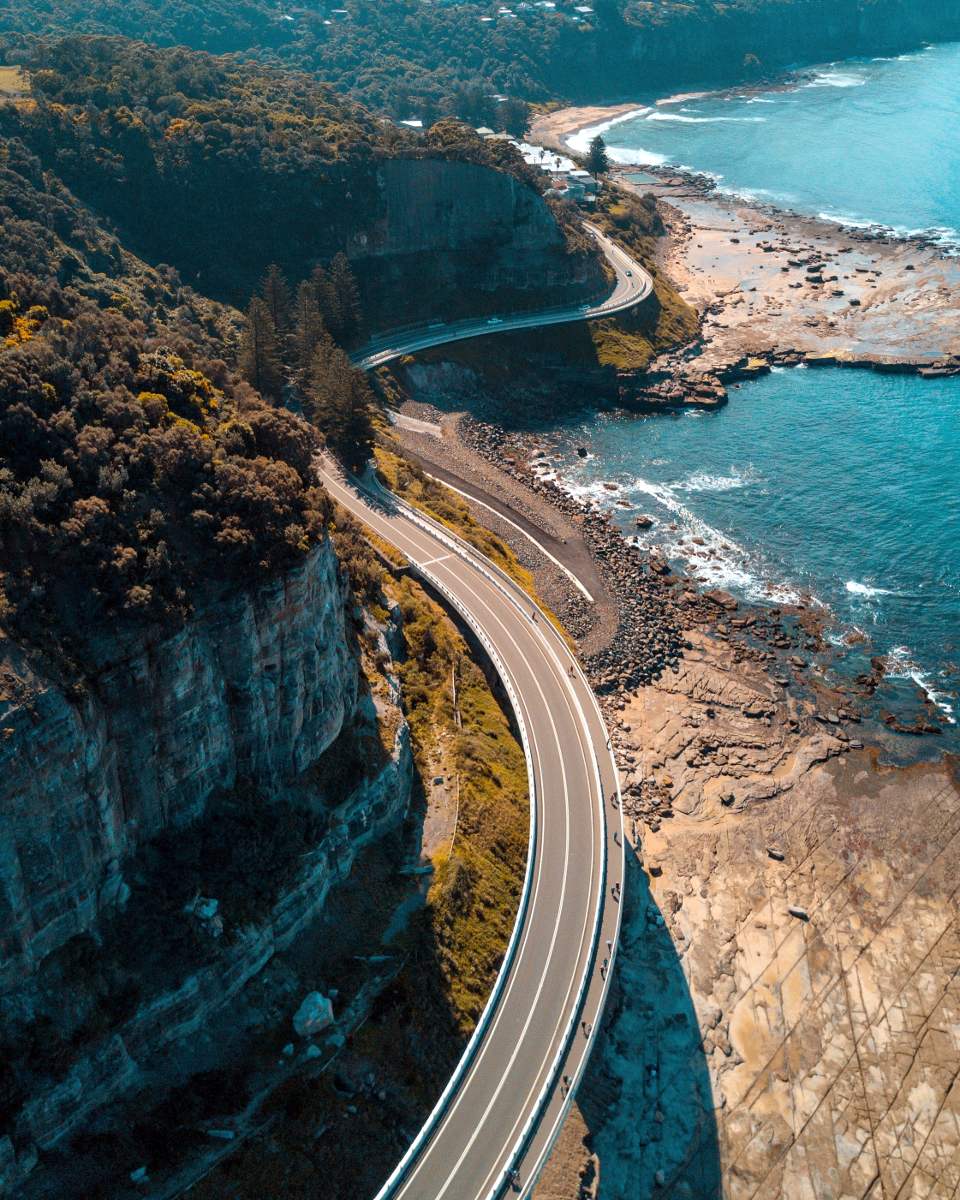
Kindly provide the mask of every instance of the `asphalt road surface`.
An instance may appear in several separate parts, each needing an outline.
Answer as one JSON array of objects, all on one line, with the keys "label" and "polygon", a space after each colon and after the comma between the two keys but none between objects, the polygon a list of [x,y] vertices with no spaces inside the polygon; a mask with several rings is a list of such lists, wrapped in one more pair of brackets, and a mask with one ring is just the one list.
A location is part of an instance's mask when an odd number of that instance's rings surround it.
[{"label": "asphalt road surface", "polygon": [[[385,493],[365,491],[325,459],[320,469],[322,483],[354,516],[403,552],[418,573],[445,595],[481,636],[506,686],[525,737],[536,825],[528,865],[528,884],[512,942],[492,998],[442,1102],[380,1196],[410,1200],[477,1200],[500,1195],[528,1195],[562,1122],[593,1041],[610,976],[619,925],[619,887],[623,878],[623,839],[615,772],[605,728],[590,688],[560,635],[524,592],[482,557]],[[509,1172],[519,1171],[520,1186],[510,1184]]]}]

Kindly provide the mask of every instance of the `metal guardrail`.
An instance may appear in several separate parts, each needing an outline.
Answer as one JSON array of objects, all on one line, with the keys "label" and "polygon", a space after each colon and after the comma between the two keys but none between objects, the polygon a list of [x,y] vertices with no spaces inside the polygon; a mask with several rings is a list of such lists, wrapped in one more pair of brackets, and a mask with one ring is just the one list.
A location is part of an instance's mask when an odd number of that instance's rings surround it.
[{"label": "metal guardrail", "polygon": [[[392,1200],[416,1159],[437,1128],[461,1082],[472,1065],[508,981],[528,911],[538,833],[536,812],[538,797],[529,740],[520,704],[505,666],[480,624],[433,572],[413,562],[413,567],[451,603],[481,642],[502,681],[515,714],[526,761],[530,799],[530,836],[523,888],[514,927],[494,986],[469,1042],[442,1094],[400,1162],[377,1194],[374,1200]],[[507,1164],[485,1200],[495,1200],[509,1179],[512,1167],[519,1162],[556,1086],[557,1075],[570,1050],[596,964],[602,927],[608,871],[608,853],[605,835],[601,840],[601,868],[590,948],[571,1013],[544,1085],[523,1128],[507,1156]],[[654,285],[648,272],[622,252],[645,281],[644,289],[622,303],[592,306],[587,311],[560,306],[538,312],[530,322],[525,314],[477,328],[475,318],[446,326],[438,345],[475,336],[583,319],[593,319],[628,309],[648,296]],[[376,488],[407,516],[467,561],[521,612],[525,612],[517,596],[517,585],[507,574],[455,533],[409,505],[376,482]],[[352,356],[355,363],[369,367],[377,365],[369,361],[393,350],[397,357],[409,351],[391,345],[398,335],[421,330],[426,337],[430,326],[406,326],[375,340]],[[622,911],[618,904],[616,927],[598,1012],[598,1019],[608,992],[619,941]],[[593,762],[601,831],[606,831],[605,801],[598,757],[594,747]],[[621,864],[624,857],[619,777],[609,740],[607,744],[615,785],[620,826]],[[571,1087],[545,1153],[540,1156],[533,1183],[573,1099],[575,1083]],[[571,657],[575,668],[588,690],[600,727],[606,729],[597,701],[576,660]],[[588,745],[592,745],[587,719],[579,698],[571,691]],[[594,1024],[576,1076],[578,1082],[597,1033],[599,1018]],[[556,651],[545,637],[544,644],[562,675],[564,668]],[[606,240],[597,228],[587,225],[588,231],[600,241]],[[359,488],[370,496],[376,490],[358,480]],[[536,604],[546,628],[554,629],[549,619]]]},{"label": "metal guardrail", "polygon": [[[528,735],[520,703],[505,665],[481,626],[434,573],[416,564],[412,564],[415,570],[429,581],[453,606],[468,624],[483,646],[503,683],[516,717],[526,763],[530,798],[530,829],[527,860],[522,891],[514,926],[494,986],[467,1045],[450,1079],[408,1150],[376,1195],[375,1200],[390,1200],[402,1185],[411,1167],[438,1125],[474,1060],[506,987],[524,925],[530,897],[538,836],[537,816],[537,790]],[[418,520],[414,510],[406,514],[423,526],[427,521]],[[450,536],[443,540],[459,553]],[[385,492],[393,504],[399,501],[392,493]],[[373,490],[358,481],[361,490],[369,493]],[[440,531],[427,527],[434,536]]]}]

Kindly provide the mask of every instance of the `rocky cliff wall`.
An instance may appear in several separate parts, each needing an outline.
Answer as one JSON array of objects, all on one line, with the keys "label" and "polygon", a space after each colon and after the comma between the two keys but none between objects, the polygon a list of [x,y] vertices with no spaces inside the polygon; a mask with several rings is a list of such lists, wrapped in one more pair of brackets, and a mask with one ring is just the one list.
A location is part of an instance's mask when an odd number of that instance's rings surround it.
[{"label": "rocky cliff wall", "polygon": [[104,640],[96,647],[100,666],[73,695],[32,671],[16,648],[7,642],[0,712],[0,994],[17,987],[43,957],[95,923],[99,911],[124,897],[123,864],[139,846],[165,829],[183,827],[201,815],[210,796],[248,781],[268,795],[278,795],[330,747],[358,705],[359,675],[342,580],[331,546],[317,548],[302,567],[255,591],[237,593],[201,609],[180,633],[131,645]]},{"label": "rocky cliff wall", "polygon": [[378,168],[379,214],[376,221],[353,234],[348,251],[364,290],[365,307],[375,322],[398,322],[397,296],[403,295],[403,324],[429,316],[447,319],[458,315],[527,306],[558,305],[601,293],[605,285],[601,260],[596,253],[570,248],[550,206],[538,192],[509,174],[468,162],[427,159],[397,159],[384,161]]}]

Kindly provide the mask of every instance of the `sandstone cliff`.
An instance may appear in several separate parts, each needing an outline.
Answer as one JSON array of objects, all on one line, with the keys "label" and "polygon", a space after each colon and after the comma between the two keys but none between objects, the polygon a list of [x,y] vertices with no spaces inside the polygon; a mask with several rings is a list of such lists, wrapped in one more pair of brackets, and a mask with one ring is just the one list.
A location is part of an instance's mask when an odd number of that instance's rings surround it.
[{"label": "sandstone cliff", "polygon": [[593,252],[570,246],[549,204],[535,189],[508,173],[470,162],[428,158],[383,160],[377,171],[378,208],[374,220],[354,229],[349,244],[350,257],[364,287],[365,305],[376,323],[397,324],[397,297],[403,295],[403,321],[413,323],[425,316],[448,319],[464,314],[569,303],[602,293],[606,285],[600,258]]},{"label": "sandstone cliff", "polygon": [[204,1069],[237,1062],[285,1020],[294,996],[316,985],[314,959],[300,947],[315,942],[331,889],[347,878],[364,846],[398,827],[407,810],[414,776],[409,738],[393,664],[398,609],[382,624],[356,607],[330,543],[317,547],[301,567],[257,589],[211,598],[177,634],[138,641],[98,636],[91,671],[81,688],[68,690],[32,670],[22,650],[5,642],[0,791],[0,886],[3,958],[0,988],[0,1196],[25,1187],[32,1196],[57,1185],[57,1150],[95,1117],[101,1130],[123,1128],[122,1100],[144,1107]]},{"label": "sandstone cliff", "polygon": [[318,548],[302,568],[252,593],[235,593],[203,608],[187,626],[173,636],[131,644],[100,638],[97,663],[80,693],[71,694],[33,672],[15,646],[6,642],[7,666],[0,723],[0,930],[0,994],[22,981],[40,959],[94,922],[101,909],[123,895],[123,863],[139,846],[169,827],[183,827],[200,816],[210,796],[244,780],[275,796],[318,760],[357,709],[359,672],[355,652],[351,650],[345,594],[331,547]]}]

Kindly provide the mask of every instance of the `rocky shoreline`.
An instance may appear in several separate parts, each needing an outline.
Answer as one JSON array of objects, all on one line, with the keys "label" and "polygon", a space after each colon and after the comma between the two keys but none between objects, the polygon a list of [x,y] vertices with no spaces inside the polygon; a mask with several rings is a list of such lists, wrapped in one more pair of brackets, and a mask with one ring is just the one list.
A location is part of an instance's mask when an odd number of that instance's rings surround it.
[{"label": "rocky shoreline", "polygon": [[[730,387],[780,366],[842,366],[938,378],[960,374],[960,261],[927,236],[901,237],[888,230],[852,228],[719,191],[715,180],[706,175],[665,167],[615,167],[613,175],[621,185],[640,194],[651,193],[660,200],[667,231],[657,264],[702,317],[698,341],[654,362],[643,380],[625,382],[624,407],[646,410],[681,407],[715,407],[727,402]],[[567,141],[578,130],[626,115],[635,105],[607,109],[565,109],[536,119],[529,140],[569,153]]]},{"label": "rocky shoreline", "polygon": [[[838,1181],[815,1185],[811,1195],[867,1196],[876,1177],[899,1181],[924,1171],[945,1181],[956,1154],[960,1090],[949,1067],[960,1047],[937,1044],[933,1030],[960,1017],[960,1001],[949,989],[960,939],[955,901],[960,864],[960,773],[951,759],[904,768],[885,766],[863,709],[882,675],[882,662],[848,691],[828,688],[813,661],[826,650],[819,614],[809,609],[746,608],[723,592],[701,593],[663,562],[628,545],[607,515],[584,507],[534,470],[545,454],[541,442],[461,418],[452,424],[472,456],[486,464],[488,484],[524,490],[528,514],[540,508],[544,527],[574,526],[593,555],[617,606],[617,632],[585,661],[604,710],[620,768],[630,876],[616,987],[597,1052],[537,1193],[538,1200],[628,1200],[638,1194],[681,1198],[755,1195],[808,1195],[809,1177]],[[882,1049],[898,1004],[912,1016],[897,1033],[899,1054]],[[918,1150],[899,1163],[890,1139],[903,1132],[918,1139]],[[933,729],[934,709],[926,704],[909,730]],[[881,1098],[882,1116],[872,1119],[864,1106],[873,1087]],[[852,1016],[847,1007],[851,990],[859,997]],[[566,619],[554,582],[551,599]]]},{"label": "rocky shoreline", "polygon": [[[629,844],[627,896],[615,991],[595,1057],[538,1191],[538,1200],[566,1198],[838,1196],[917,1195],[952,1185],[960,1112],[960,1005],[953,980],[960,947],[956,881],[960,876],[960,771],[949,756],[898,767],[885,760],[936,752],[939,713],[921,692],[911,713],[884,711],[880,691],[886,664],[878,658],[858,677],[833,685],[824,611],[812,606],[746,606],[724,591],[703,591],[660,557],[631,544],[608,512],[574,499],[553,479],[558,447],[543,436],[407,403],[412,414],[436,422],[430,437],[398,432],[406,448],[519,514],[572,566],[575,543],[591,565],[592,607],[501,517],[476,509],[534,570],[540,592],[576,638],[610,728],[620,770]],[[651,411],[723,405],[741,381],[785,365],[860,367],[935,377],[960,373],[960,263],[930,245],[836,226],[715,194],[708,182],[660,171],[627,185],[657,194],[669,228],[657,264],[702,316],[697,343],[657,360],[643,378],[624,372],[620,396],[624,409]],[[429,375],[414,392],[429,401]],[[594,108],[583,124],[605,119]]]}]

